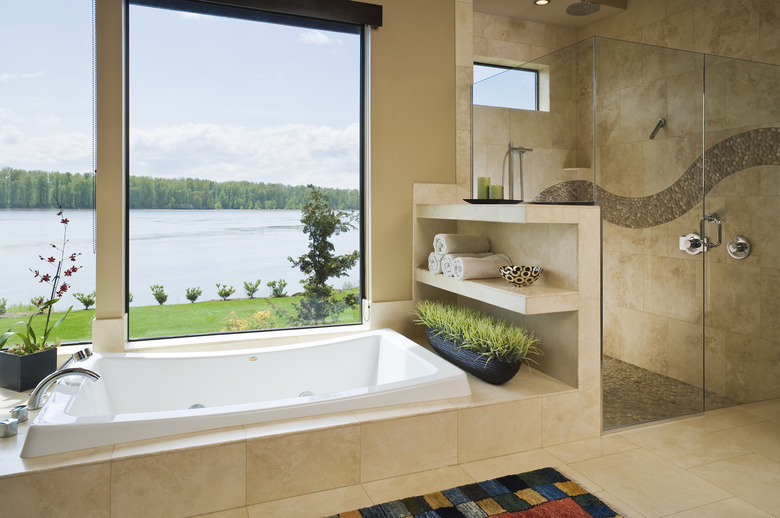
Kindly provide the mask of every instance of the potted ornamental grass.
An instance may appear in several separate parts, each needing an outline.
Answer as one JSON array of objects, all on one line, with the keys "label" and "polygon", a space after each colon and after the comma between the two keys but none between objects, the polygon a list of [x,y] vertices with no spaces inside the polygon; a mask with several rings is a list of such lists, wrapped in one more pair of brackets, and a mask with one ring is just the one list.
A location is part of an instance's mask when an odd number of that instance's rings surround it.
[{"label": "potted ornamental grass", "polygon": [[535,345],[538,341],[531,332],[523,328],[472,309],[442,302],[424,300],[417,303],[416,322],[424,326],[430,344],[439,354],[459,367],[483,380],[493,384],[501,384],[510,380],[518,371],[523,361],[534,361],[529,356],[540,355],[541,351]]},{"label": "potted ornamental grass", "polygon": [[[14,323],[0,338],[0,387],[20,392],[33,388],[45,377],[56,369],[58,340],[52,340],[51,334],[67,317],[72,309],[68,308],[64,315],[56,321],[52,318],[53,307],[70,288],[69,284],[62,280],[74,275],[81,267],[75,264],[81,254],[77,253],[66,254],[68,220],[60,207],[57,214],[63,227],[63,237],[61,245],[50,244],[55,251],[52,255],[38,257],[43,266],[30,270],[39,283],[50,285],[50,298],[40,297],[34,301],[35,308],[28,319]],[[38,320],[43,320],[43,326],[39,325]]]}]

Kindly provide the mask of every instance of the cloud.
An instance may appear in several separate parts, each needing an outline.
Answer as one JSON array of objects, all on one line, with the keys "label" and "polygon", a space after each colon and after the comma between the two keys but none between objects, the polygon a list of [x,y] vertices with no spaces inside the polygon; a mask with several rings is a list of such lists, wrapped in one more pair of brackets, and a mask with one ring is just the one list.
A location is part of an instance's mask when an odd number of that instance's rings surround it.
[{"label": "cloud", "polygon": [[328,35],[318,30],[310,29],[303,32],[299,37],[299,41],[300,41],[306,44],[312,44],[320,46],[322,45],[341,44],[342,40],[328,36]]},{"label": "cloud", "polygon": [[296,185],[311,183],[329,187],[356,188],[358,183],[360,134],[358,124],[354,123],[344,128],[298,124],[289,124],[271,128],[253,129],[229,125],[207,124],[188,124],[147,129],[131,129],[130,141],[132,174],[142,176],[167,177],[188,177],[218,180],[239,180]]},{"label": "cloud", "polygon": [[0,129],[0,153],[4,165],[21,168],[59,171],[84,172],[91,170],[92,156],[92,135],[75,131],[64,131],[43,135],[30,136],[12,125],[2,125]]},{"label": "cloud", "polygon": [[32,79],[41,77],[45,76],[43,72],[36,72],[34,73],[10,74],[0,74],[0,82],[6,82],[18,80],[23,79]]}]

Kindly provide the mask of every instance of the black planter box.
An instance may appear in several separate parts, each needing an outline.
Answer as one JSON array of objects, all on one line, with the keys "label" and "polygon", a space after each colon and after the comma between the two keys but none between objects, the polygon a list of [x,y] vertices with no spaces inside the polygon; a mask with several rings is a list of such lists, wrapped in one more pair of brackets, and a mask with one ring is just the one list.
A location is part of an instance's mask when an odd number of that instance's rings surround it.
[{"label": "black planter box", "polygon": [[430,344],[437,353],[458,367],[486,382],[497,385],[505,383],[513,378],[520,368],[521,363],[507,363],[496,360],[489,360],[485,357],[471,350],[459,346],[426,328],[426,335]]},{"label": "black planter box", "polygon": [[56,370],[57,362],[57,348],[52,348],[27,355],[18,355],[0,351],[0,387],[20,392],[35,388],[42,379]]}]

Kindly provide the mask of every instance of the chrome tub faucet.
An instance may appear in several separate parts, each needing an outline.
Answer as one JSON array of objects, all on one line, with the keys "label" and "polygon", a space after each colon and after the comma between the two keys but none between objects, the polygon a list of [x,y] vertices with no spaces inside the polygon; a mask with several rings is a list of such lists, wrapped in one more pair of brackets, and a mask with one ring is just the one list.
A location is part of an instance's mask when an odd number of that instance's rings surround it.
[{"label": "chrome tub faucet", "polygon": [[43,404],[43,400],[48,389],[52,385],[57,382],[62,378],[75,375],[84,377],[89,379],[98,380],[100,375],[88,369],[77,367],[71,368],[60,368],[43,379],[32,392],[28,400],[28,408],[31,410],[36,410],[41,408]]}]

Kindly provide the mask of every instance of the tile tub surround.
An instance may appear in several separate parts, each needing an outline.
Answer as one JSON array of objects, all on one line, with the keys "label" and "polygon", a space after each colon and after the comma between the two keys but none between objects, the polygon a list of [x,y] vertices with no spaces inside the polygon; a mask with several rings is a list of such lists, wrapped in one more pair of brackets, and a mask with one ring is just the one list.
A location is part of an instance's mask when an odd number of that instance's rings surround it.
[{"label": "tile tub surround", "polygon": [[485,459],[427,471],[383,479],[318,493],[272,501],[212,516],[222,518],[316,518],[419,494],[423,494],[511,474],[550,466],[572,479],[627,518],[683,518],[780,517],[780,499],[776,490],[780,474],[780,463],[776,453],[780,438],[780,399],[709,412],[699,416],[609,434],[601,437]]},{"label": "tile tub surround", "polygon": [[[323,491],[330,491],[497,456],[517,453],[555,443],[564,422],[580,439],[597,435],[587,423],[577,424],[550,410],[560,398],[577,399],[578,390],[525,366],[509,384],[495,387],[469,376],[473,394],[468,397],[243,426],[115,445],[29,459],[18,458],[27,426],[14,438],[0,440],[0,497],[11,516],[37,516],[76,513],[83,516],[186,516],[238,508]],[[4,413],[24,399],[23,395],[3,390],[0,408]],[[484,447],[484,426],[489,426],[494,439],[488,449]],[[62,500],[60,487],[70,495]],[[85,482],[72,484],[74,478]]]}]

